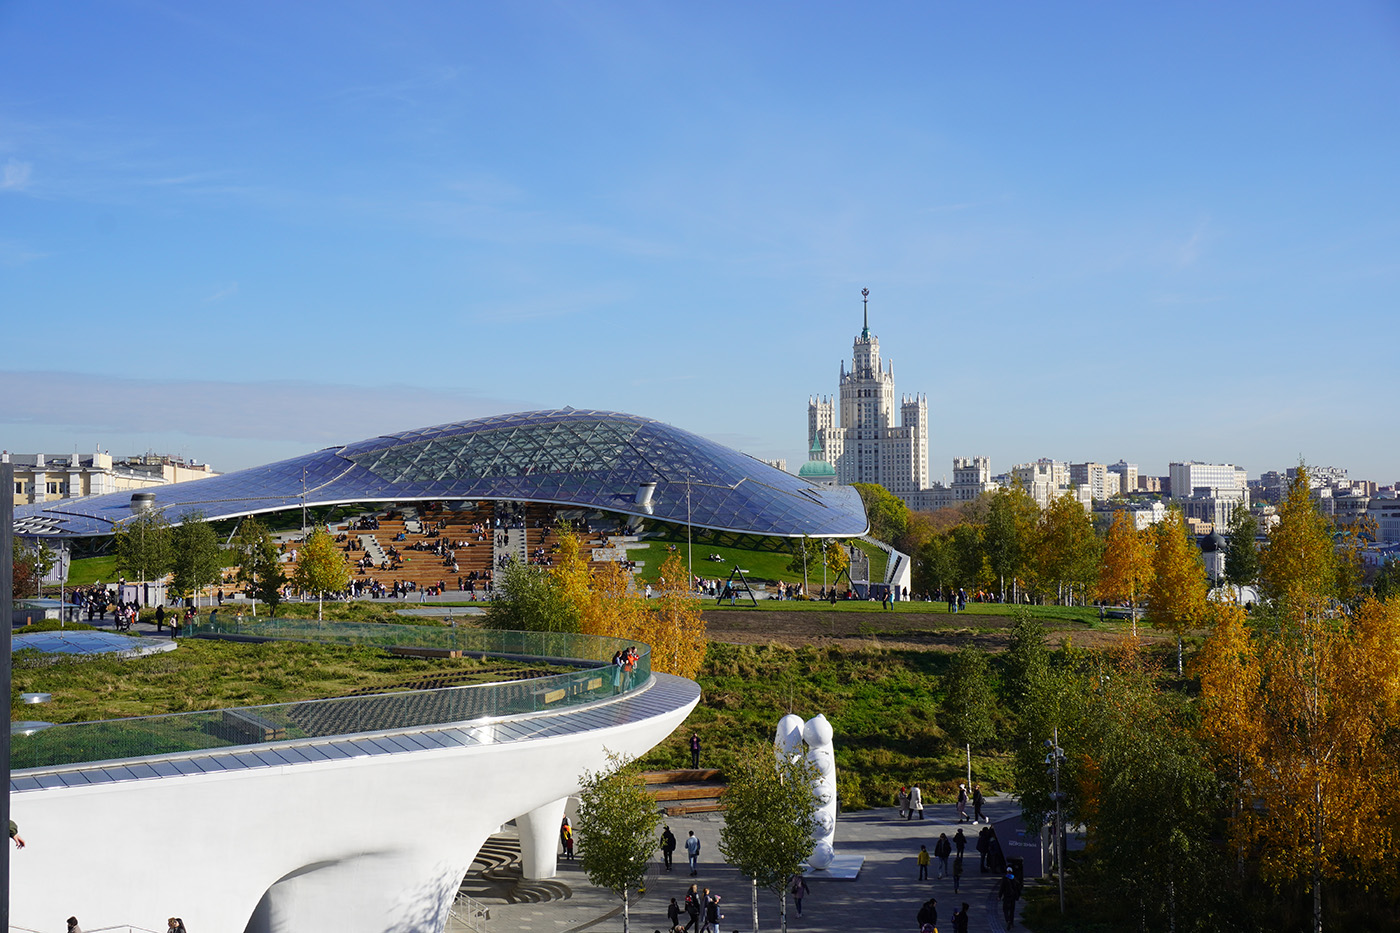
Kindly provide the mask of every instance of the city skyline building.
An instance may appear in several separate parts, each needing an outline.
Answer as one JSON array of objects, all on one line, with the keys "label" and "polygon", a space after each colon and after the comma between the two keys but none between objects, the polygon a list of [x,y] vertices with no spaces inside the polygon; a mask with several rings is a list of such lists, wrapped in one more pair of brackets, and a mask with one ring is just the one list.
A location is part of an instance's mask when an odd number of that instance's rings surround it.
[{"label": "city skyline building", "polygon": [[899,423],[895,424],[895,386],[892,360],[881,361],[879,339],[869,330],[868,289],[863,289],[863,328],[853,342],[851,369],[841,362],[838,396],[809,396],[808,417],[809,465],[803,467],[803,476],[814,476],[821,468],[809,466],[814,461],[824,461],[832,466],[837,484],[869,483],[879,484],[914,508],[929,485],[928,454],[928,406],[925,394],[901,396],[899,404]]}]

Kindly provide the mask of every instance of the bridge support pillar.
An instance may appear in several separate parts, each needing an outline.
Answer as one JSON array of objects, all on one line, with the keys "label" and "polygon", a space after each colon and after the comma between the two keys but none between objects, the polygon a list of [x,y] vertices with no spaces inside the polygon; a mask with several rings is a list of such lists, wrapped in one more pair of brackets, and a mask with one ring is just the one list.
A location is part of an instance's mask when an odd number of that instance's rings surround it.
[{"label": "bridge support pillar", "polygon": [[567,798],[562,798],[517,817],[521,849],[521,861],[523,877],[527,880],[543,880],[555,877],[557,872],[557,846]]}]

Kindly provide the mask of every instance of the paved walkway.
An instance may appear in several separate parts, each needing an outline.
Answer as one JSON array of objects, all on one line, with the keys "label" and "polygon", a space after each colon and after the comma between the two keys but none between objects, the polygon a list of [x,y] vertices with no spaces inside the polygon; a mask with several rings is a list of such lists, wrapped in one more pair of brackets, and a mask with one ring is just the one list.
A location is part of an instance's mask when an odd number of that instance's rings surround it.
[{"label": "paved walkway", "polygon": [[[966,870],[959,894],[954,894],[951,879],[937,880],[938,860],[932,859],[929,881],[919,883],[916,859],[920,843],[932,850],[940,832],[947,832],[951,840],[958,827],[956,809],[951,804],[925,807],[925,820],[902,821],[893,807],[844,814],[838,822],[836,846],[839,853],[864,855],[865,862],[856,881],[823,880],[809,875],[810,895],[804,899],[804,915],[796,918],[789,898],[789,929],[803,933],[859,933],[866,930],[917,933],[916,913],[927,897],[937,897],[940,933],[951,930],[951,915],[965,900],[970,906],[970,932],[1004,933],[1000,905],[995,896],[997,876],[979,874],[975,828],[963,825],[969,840],[964,861]],[[722,896],[723,932],[751,930],[751,886],[740,873],[722,862],[718,846],[723,814],[702,814],[665,820],[682,843],[692,829],[702,842],[698,876],[690,878],[681,847],[672,874],[654,868],[644,897],[631,906],[631,930],[642,933],[665,929],[668,900],[674,896],[681,905],[692,881]],[[565,899],[515,904],[491,903],[487,933],[609,933],[623,929],[619,899],[591,885],[577,863],[561,862],[558,876],[551,885],[570,889]],[[760,930],[779,931],[778,898],[766,892],[759,893]],[[1008,796],[988,799],[983,812],[995,821],[1018,812],[1018,804]]]}]

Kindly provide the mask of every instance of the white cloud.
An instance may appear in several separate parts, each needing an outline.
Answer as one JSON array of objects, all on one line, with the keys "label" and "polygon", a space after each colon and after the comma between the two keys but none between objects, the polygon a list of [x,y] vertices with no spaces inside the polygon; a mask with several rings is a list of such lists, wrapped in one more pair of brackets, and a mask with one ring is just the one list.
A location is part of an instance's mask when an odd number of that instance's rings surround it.
[{"label": "white cloud", "polygon": [[233,282],[219,286],[210,295],[203,299],[204,303],[213,303],[221,301],[237,294],[239,290],[239,283]]},{"label": "white cloud", "polygon": [[0,190],[22,191],[28,188],[32,171],[32,163],[18,161],[12,158],[7,161],[0,173]]},{"label": "white cloud", "polygon": [[492,399],[455,390],[402,386],[350,386],[287,381],[244,383],[205,381],[159,381],[66,372],[0,372],[0,396],[7,400],[1,421],[27,429],[60,428],[77,435],[100,431],[108,447],[122,446],[126,437],[139,437],[157,431],[210,437],[297,442],[310,449],[346,443],[383,433],[533,407],[515,400]]}]

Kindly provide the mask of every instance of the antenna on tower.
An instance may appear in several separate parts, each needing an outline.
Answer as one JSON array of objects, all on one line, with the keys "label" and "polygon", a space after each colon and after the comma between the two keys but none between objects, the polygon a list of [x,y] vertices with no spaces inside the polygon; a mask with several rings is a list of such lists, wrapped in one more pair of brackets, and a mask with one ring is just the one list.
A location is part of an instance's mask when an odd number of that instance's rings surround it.
[{"label": "antenna on tower", "polygon": [[868,302],[869,288],[862,288],[861,292],[863,300],[863,310],[864,318],[863,322],[862,339],[868,339],[869,335],[868,320]]}]

